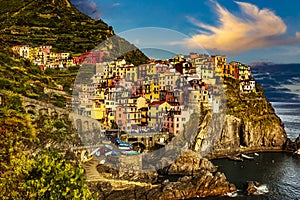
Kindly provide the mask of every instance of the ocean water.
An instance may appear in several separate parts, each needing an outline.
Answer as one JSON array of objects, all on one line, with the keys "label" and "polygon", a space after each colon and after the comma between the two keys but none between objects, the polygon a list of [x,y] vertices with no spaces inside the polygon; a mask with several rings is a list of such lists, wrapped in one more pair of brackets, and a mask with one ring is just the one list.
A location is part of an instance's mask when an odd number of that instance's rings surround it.
[{"label": "ocean water", "polygon": [[271,102],[272,105],[275,110],[276,113],[280,118],[284,124],[286,133],[290,139],[294,140],[299,136],[300,132],[300,101],[299,103],[297,102]]},{"label": "ocean water", "polygon": [[[213,163],[218,166],[220,171],[224,172],[229,181],[235,184],[240,189],[242,189],[247,181],[257,181],[264,185],[261,189],[266,189],[269,191],[260,195],[251,196],[247,196],[240,192],[238,194],[234,199],[264,199],[271,200],[275,199],[282,200],[293,200],[300,199],[300,159],[289,154],[283,153],[260,153],[259,156],[254,156],[254,160],[244,160],[243,162],[233,161],[222,159],[214,160]],[[286,132],[289,138],[293,140],[297,138],[300,133],[300,64],[292,64],[290,65],[268,65],[253,67],[252,69],[254,78],[264,88],[266,97],[272,104],[276,113],[281,119],[285,127]],[[230,197],[214,197],[206,199],[233,199]]]},{"label": "ocean water", "polygon": [[289,138],[293,140],[299,136],[300,132],[300,64],[279,64],[277,65],[267,65],[252,67],[253,75],[257,83],[261,84],[261,85],[265,91],[265,94],[267,98],[271,103],[274,108],[276,113],[281,119],[284,124],[286,132]]},{"label": "ocean water", "polygon": [[[244,160],[243,162],[237,161],[232,161],[225,159],[214,160],[213,163],[218,166],[220,171],[224,172],[229,181],[233,183],[241,190],[245,187],[245,183],[248,181],[257,181],[262,184],[267,188],[268,192],[260,195],[246,196],[242,191],[238,192],[237,199],[249,199],[253,200],[257,199],[276,200],[290,200],[300,199],[300,159],[296,159],[291,155],[283,153],[260,153],[259,156],[254,156],[254,160]],[[210,199],[231,199],[228,197],[215,197],[213,198],[207,198]]]}]

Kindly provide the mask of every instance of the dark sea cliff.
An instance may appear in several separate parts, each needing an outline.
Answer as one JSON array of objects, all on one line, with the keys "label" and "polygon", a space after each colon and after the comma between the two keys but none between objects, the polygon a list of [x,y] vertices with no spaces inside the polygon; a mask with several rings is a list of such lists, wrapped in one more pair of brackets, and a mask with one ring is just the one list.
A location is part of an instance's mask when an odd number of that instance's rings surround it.
[{"label": "dark sea cliff", "polygon": [[[257,181],[262,184],[261,195],[247,196],[240,191],[236,197],[238,199],[300,199],[300,159],[290,154],[284,153],[259,153],[258,157],[252,154],[255,160],[244,160],[243,162],[235,161],[231,161],[227,159],[221,159],[213,160],[213,163],[218,167],[219,171],[223,172],[231,183],[234,183],[240,190],[244,189],[246,181]],[[299,96],[300,90],[300,64],[292,64],[290,65],[271,65],[257,66],[252,68],[254,78],[264,88],[266,97],[271,103],[276,113],[281,119],[285,127],[286,133],[291,140],[295,140],[300,135],[300,100]],[[229,197],[215,197],[213,198],[206,198],[209,199],[232,199]]]}]

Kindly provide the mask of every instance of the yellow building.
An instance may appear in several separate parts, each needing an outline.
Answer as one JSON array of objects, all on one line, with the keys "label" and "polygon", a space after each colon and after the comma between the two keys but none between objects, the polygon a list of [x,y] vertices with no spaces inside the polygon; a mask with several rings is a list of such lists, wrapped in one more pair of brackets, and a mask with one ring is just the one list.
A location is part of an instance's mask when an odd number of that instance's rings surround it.
[{"label": "yellow building", "polygon": [[169,103],[166,102],[162,103],[159,107],[159,111],[165,111],[170,109],[171,107],[171,105]]},{"label": "yellow building", "polygon": [[130,66],[125,66],[124,69],[125,79],[128,81],[136,82],[138,78],[137,67],[136,67],[133,65],[128,65]]},{"label": "yellow building", "polygon": [[94,95],[94,99],[96,100],[99,100],[104,101],[106,99],[105,96],[105,90],[103,89],[100,89],[96,90],[96,91]]},{"label": "yellow building", "polygon": [[212,60],[215,65],[216,75],[224,76],[223,72],[223,68],[224,69],[227,62],[227,58],[224,56],[212,56]]},{"label": "yellow building", "polygon": [[147,75],[152,75],[157,74],[156,65],[157,64],[150,64],[146,65],[146,71]]},{"label": "yellow building", "polygon": [[97,101],[93,103],[91,111],[91,118],[98,120],[105,120],[106,112],[106,105],[103,103],[99,103],[101,102]]},{"label": "yellow building", "polygon": [[137,97],[136,104],[137,109],[140,109],[144,107],[148,107],[148,104],[146,98],[142,97],[139,97],[138,99]]},{"label": "yellow building", "polygon": [[153,100],[159,100],[160,96],[160,85],[158,83],[154,83],[152,80],[152,83],[150,85],[150,89],[151,95],[150,99]]}]

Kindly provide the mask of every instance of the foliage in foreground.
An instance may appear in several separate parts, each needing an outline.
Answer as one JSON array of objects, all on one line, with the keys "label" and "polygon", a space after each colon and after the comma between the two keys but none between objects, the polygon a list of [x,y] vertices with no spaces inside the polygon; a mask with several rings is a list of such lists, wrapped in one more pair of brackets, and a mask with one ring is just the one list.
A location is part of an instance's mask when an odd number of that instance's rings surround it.
[{"label": "foliage in foreground", "polygon": [[32,122],[33,119],[26,114],[22,107],[22,102],[17,94],[9,91],[2,91],[5,96],[5,105],[0,108],[0,176],[0,199],[93,199],[92,195],[85,182],[84,172],[83,168],[74,161],[67,159],[65,155],[57,153],[55,150],[43,150],[39,152],[34,152],[33,149],[36,149],[39,144],[38,134],[35,126]]}]

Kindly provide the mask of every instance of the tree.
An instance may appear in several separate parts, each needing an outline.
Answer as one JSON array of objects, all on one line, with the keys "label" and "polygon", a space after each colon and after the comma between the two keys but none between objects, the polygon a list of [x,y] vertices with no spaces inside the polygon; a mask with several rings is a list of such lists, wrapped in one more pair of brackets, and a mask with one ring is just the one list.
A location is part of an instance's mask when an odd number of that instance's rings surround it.
[{"label": "tree", "polygon": [[21,106],[21,101],[18,95],[8,91],[1,91],[5,96],[5,101],[10,103],[6,103],[5,106],[0,108],[1,117],[0,118],[0,187],[0,199],[22,199],[22,193],[20,190],[25,175],[33,162],[29,155],[25,150],[30,148],[34,144],[35,138],[35,130],[31,123],[31,118],[26,114],[24,112]]},{"label": "tree", "polygon": [[[65,156],[54,151],[43,150],[35,156],[33,154],[34,150],[39,146],[39,139],[35,136],[40,135],[40,131],[46,129],[35,124],[33,124],[33,120],[22,108],[22,103],[19,96],[9,91],[1,91],[5,96],[5,101],[10,103],[0,108],[1,117],[0,118],[0,199],[93,199],[92,195],[85,182],[84,171],[82,167],[77,164],[74,160],[68,160]],[[53,129],[54,120],[51,120],[51,129]],[[56,126],[65,125],[62,124]]]},{"label": "tree", "polygon": [[25,179],[22,189],[27,196],[24,198],[35,199],[93,199],[92,194],[89,190],[86,184],[84,174],[84,169],[78,165],[72,162],[68,161],[61,155],[55,151],[42,151],[36,157],[34,162]]}]

